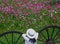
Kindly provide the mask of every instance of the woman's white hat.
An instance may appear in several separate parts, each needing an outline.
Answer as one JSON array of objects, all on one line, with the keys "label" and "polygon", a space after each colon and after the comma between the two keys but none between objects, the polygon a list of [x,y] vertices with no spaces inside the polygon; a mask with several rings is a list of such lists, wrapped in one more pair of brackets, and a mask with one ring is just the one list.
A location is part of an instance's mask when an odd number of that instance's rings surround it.
[{"label": "woman's white hat", "polygon": [[36,32],[31,28],[32,29],[28,29],[26,33],[26,35],[30,38],[35,38],[36,34]]}]

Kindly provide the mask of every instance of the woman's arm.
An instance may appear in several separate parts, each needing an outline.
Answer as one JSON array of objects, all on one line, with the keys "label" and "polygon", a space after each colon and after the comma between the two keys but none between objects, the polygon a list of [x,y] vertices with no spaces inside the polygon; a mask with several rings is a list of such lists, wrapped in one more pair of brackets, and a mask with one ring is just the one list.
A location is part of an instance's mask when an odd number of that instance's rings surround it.
[{"label": "woman's arm", "polygon": [[22,34],[22,36],[25,40],[29,41],[29,38],[25,35],[27,34]]},{"label": "woman's arm", "polygon": [[36,33],[35,38],[37,41],[38,37],[38,33]]}]

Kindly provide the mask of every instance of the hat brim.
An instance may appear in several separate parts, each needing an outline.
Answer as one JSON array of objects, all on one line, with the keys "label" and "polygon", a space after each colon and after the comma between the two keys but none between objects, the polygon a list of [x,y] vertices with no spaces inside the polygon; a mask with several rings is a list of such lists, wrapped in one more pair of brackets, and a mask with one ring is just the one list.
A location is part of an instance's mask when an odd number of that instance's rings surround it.
[{"label": "hat brim", "polygon": [[31,37],[28,33],[27,36],[30,38],[35,38],[36,34],[35,32],[34,36]]}]

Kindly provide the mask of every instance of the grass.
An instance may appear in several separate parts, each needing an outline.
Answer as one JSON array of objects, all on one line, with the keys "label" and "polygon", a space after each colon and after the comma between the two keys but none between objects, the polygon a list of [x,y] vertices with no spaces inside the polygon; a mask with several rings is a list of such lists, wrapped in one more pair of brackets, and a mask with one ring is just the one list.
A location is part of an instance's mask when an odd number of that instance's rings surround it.
[{"label": "grass", "polygon": [[[48,16],[43,16],[43,20],[41,20],[37,17],[39,16],[37,16],[33,14],[32,15],[28,15],[26,21],[23,20],[23,18],[19,20],[16,20],[13,16],[12,18],[10,17],[8,22],[6,22],[7,19],[8,21],[8,16],[5,16],[5,20],[5,22],[3,18],[2,20],[4,21],[0,24],[0,31],[1,29],[0,33],[2,33],[6,31],[13,30],[19,31],[25,33],[27,32],[25,31],[29,28],[32,28],[36,30],[34,31],[39,31],[40,30],[46,26],[51,25],[59,25],[60,23],[58,21],[54,22],[52,22],[52,18],[46,17]],[[7,35],[8,40],[10,44],[12,44],[11,35],[10,33],[9,35]],[[4,36],[1,38],[0,39],[0,40],[6,42],[3,44],[7,44],[7,42]],[[18,34],[14,34],[14,40],[13,38],[14,42],[18,37],[19,35]],[[29,26],[27,26],[27,24],[30,20],[31,22]],[[17,44],[19,44],[21,41],[22,39],[23,41],[22,37],[18,42]],[[32,18],[36,19],[36,21],[34,20],[31,21],[30,19]],[[45,34],[47,38],[46,32],[42,32],[44,33],[44,36]],[[38,41],[38,44],[40,44],[42,43]],[[52,31],[48,32],[51,33],[51,32]],[[44,39],[43,37],[42,39]],[[58,18],[58,20],[59,20],[59,19]],[[40,36],[40,38],[41,38],[41,37]],[[59,43],[58,42],[58,44],[59,44]]]}]

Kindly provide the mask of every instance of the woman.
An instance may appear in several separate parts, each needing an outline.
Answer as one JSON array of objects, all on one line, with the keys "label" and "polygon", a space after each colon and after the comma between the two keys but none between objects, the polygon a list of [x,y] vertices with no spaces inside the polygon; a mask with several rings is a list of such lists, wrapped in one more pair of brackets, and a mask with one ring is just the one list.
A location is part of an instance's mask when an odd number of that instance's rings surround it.
[{"label": "woman", "polygon": [[25,40],[25,44],[37,44],[38,33],[37,33],[32,29],[28,29],[26,33],[27,34],[22,34],[22,35]]}]

